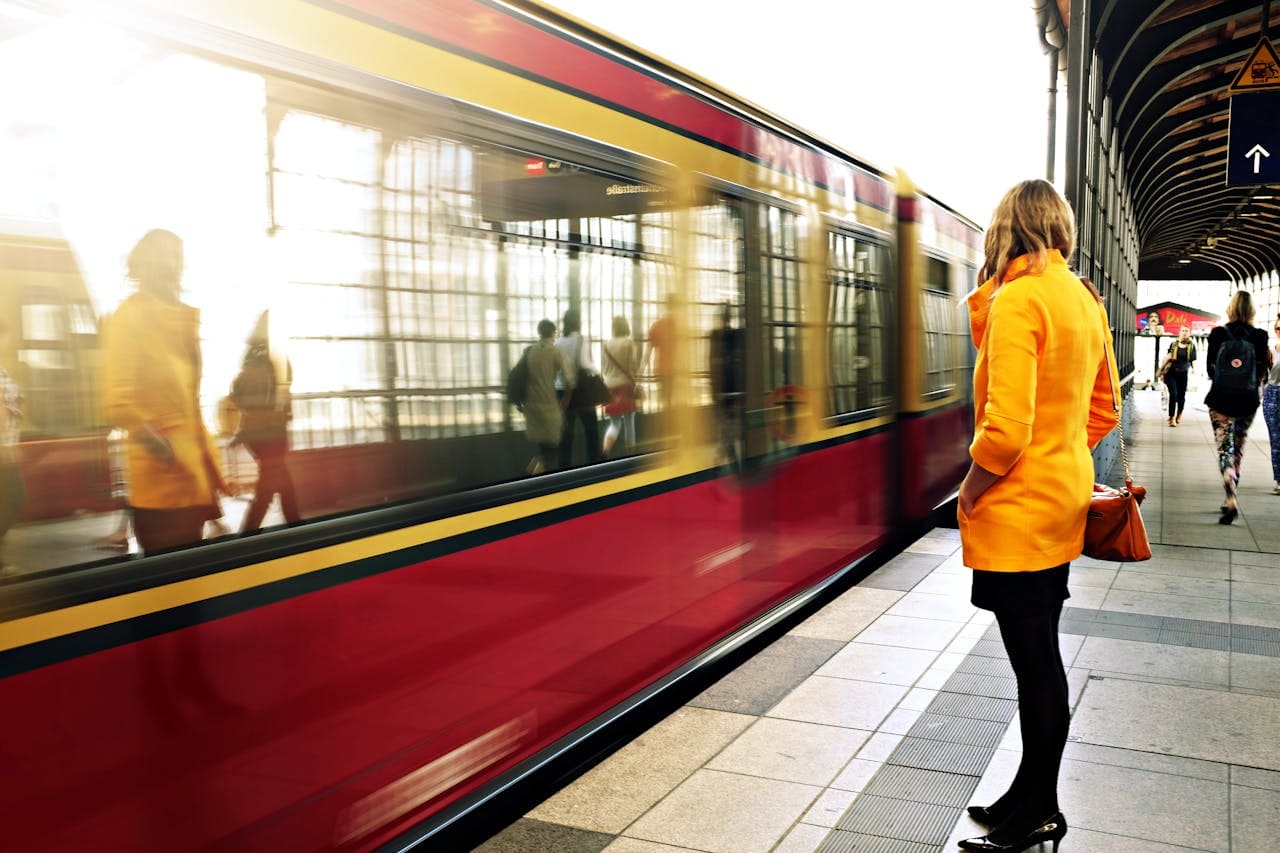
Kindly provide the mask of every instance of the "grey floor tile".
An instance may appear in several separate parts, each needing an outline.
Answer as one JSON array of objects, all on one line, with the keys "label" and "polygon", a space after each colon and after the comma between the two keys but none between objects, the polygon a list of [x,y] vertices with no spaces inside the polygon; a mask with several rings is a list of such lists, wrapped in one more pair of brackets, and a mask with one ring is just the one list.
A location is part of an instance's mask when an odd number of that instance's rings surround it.
[{"label": "grey floor tile", "polygon": [[944,558],[942,555],[905,554],[891,560],[871,574],[860,586],[894,590],[909,591],[941,564]]},{"label": "grey floor tile", "polygon": [[1167,595],[1129,590],[1113,589],[1107,595],[1102,605],[1103,610],[1189,618],[1209,619],[1215,621],[1227,621],[1230,614],[1229,601],[1177,595]]},{"label": "grey floor tile", "polygon": [[1169,574],[1159,574],[1121,569],[1112,587],[1113,589],[1218,599],[1226,599],[1231,597],[1231,585],[1226,578],[1229,574],[1229,569],[1224,566],[1221,572],[1223,579],[1211,579]]},{"label": "grey floor tile", "polygon": [[926,650],[941,651],[956,637],[961,627],[958,623],[908,617],[893,616],[886,614],[875,621],[858,635],[859,642]]},{"label": "grey floor tile", "polygon": [[755,721],[753,717],[685,706],[666,718],[534,809],[528,816],[544,821],[613,834],[620,832],[734,740]]},{"label": "grey floor tile", "polygon": [[822,792],[820,787],[739,775],[702,769],[625,830],[628,837],[715,853],[767,853],[803,815]]},{"label": "grey floor tile", "polygon": [[688,853],[689,848],[677,847],[632,838],[620,837],[615,840],[605,849],[605,853]]},{"label": "grey floor tile", "polygon": [[1265,850],[1275,850],[1280,836],[1280,792],[1255,788],[1231,786],[1231,837],[1233,849],[1242,851]]},{"label": "grey floor tile", "polygon": [[1170,646],[1155,643],[1089,636],[1073,662],[1076,667],[1119,673],[1132,673],[1177,680],[1226,685],[1230,683],[1229,652]]},{"label": "grey floor tile", "polygon": [[844,645],[840,641],[789,636],[783,637],[759,654],[751,658],[688,703],[692,706],[745,714],[762,715],[807,678]]},{"label": "grey floor tile", "polygon": [[820,849],[830,833],[829,828],[802,823],[793,828],[774,850],[773,853],[815,853]]},{"label": "grey floor tile", "polygon": [[1219,783],[1227,783],[1230,779],[1229,772],[1232,768],[1226,764],[1142,751],[1101,746],[1094,744],[1069,741],[1064,751],[1064,758],[1082,762],[1149,771]]},{"label": "grey floor tile", "polygon": [[596,853],[605,849],[614,839],[613,835],[598,833],[526,818],[522,818],[475,849],[479,853],[529,853],[533,851],[556,851],[560,853]]},{"label": "grey floor tile", "polygon": [[1231,564],[1233,568],[1243,566],[1266,567],[1280,570],[1280,553],[1263,553],[1248,551],[1233,552],[1231,554]]},{"label": "grey floor tile", "polygon": [[[1129,768],[1063,760],[1059,786],[1061,807],[1073,827],[1155,842],[1226,853],[1229,849],[1227,784]],[[1196,803],[1196,808],[1188,809],[1188,803]]]},{"label": "grey floor tile", "polygon": [[[1273,566],[1264,566],[1244,564],[1233,564],[1231,568],[1231,577],[1233,582],[1280,585],[1280,568]],[[1280,555],[1261,555],[1265,556],[1280,556]]]},{"label": "grey floor tile", "polygon": [[[1261,690],[1280,690],[1280,658],[1255,655],[1232,652],[1230,656],[1230,686],[1234,688],[1243,688]],[[1276,711],[1280,715],[1280,708]]]},{"label": "grey floor tile", "polygon": [[1072,737],[1086,743],[1181,756],[1229,764],[1239,764],[1280,771],[1280,715],[1276,714],[1275,700],[1251,695],[1109,678],[1090,680],[1071,725]]},{"label": "grey floor tile", "polygon": [[908,688],[904,686],[814,676],[801,684],[768,713],[772,717],[839,726],[870,731],[875,729],[906,693]]},{"label": "grey floor tile", "polygon": [[936,659],[939,653],[930,650],[912,649],[858,642],[852,642],[839,651],[818,670],[818,674],[824,676],[892,684],[913,685]]},{"label": "grey floor tile", "polygon": [[828,785],[871,735],[870,731],[829,726],[797,721],[768,718],[761,718],[705,766],[709,769],[819,786]]},{"label": "grey floor tile", "polygon": [[1232,602],[1230,621],[1235,624],[1254,625],[1275,628],[1280,628],[1280,606],[1240,601],[1242,602]]},{"label": "grey floor tile", "polygon": [[961,596],[926,593],[913,590],[905,595],[886,612],[892,615],[960,622],[967,622],[977,610],[970,604],[968,595]]},{"label": "grey floor tile", "polygon": [[1232,784],[1248,787],[1260,788],[1280,793],[1280,772],[1263,770],[1249,767],[1232,766],[1230,770],[1230,780]]},{"label": "grey floor tile", "polygon": [[1247,602],[1272,605],[1280,605],[1280,583],[1257,583],[1235,580],[1231,585],[1231,597],[1233,602]]}]

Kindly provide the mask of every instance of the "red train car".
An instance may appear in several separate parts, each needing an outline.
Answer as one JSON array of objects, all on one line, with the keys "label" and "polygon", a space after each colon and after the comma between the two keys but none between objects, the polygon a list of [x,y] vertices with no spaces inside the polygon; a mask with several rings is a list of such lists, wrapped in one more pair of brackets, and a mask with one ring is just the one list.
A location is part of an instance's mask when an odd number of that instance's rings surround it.
[{"label": "red train car", "polygon": [[[79,177],[63,204],[122,254],[141,231],[166,223],[186,241],[185,299],[201,309],[202,398],[211,414],[235,374],[253,319],[270,310],[272,346],[289,363],[291,470],[305,520],[163,553],[102,560],[67,546],[63,563],[0,586],[0,702],[9,728],[0,814],[15,850],[359,850],[412,845],[593,728],[804,603],[952,495],[967,462],[970,352],[961,297],[972,285],[979,248],[977,227],[940,203],[721,89],[533,3],[278,0],[275,4],[107,2],[86,19],[56,1],[0,10],[0,57],[23,57],[29,79],[52,74],[73,56],[101,64],[87,99],[61,90],[66,174]],[[640,353],[641,406],[608,460],[585,451],[592,414],[558,472],[528,477],[524,418],[504,401],[505,375],[544,319],[569,309],[583,317],[586,359],[602,370],[615,319]],[[109,115],[138,131],[129,147],[82,135]],[[74,536],[80,519],[46,524],[49,535]]]}]

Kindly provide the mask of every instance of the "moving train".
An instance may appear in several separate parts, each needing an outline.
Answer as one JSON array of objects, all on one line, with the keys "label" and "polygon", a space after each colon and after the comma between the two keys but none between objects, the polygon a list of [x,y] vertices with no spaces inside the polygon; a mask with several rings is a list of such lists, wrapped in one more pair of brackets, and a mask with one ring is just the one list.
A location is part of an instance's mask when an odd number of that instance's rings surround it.
[{"label": "moving train", "polygon": [[[846,574],[952,496],[968,463],[973,352],[961,297],[975,285],[981,231],[937,199],[709,83],[539,3],[489,0],[61,3],[26,1],[0,5],[0,70],[22,74],[24,94],[0,96],[8,168],[55,175],[56,216],[101,317],[120,294],[121,258],[146,229],[169,227],[186,241],[185,300],[201,309],[202,404],[212,425],[255,319],[266,309],[293,371],[289,464],[305,520],[153,555],[102,556],[87,544],[111,519],[89,507],[11,531],[6,547],[53,536],[62,563],[0,584],[0,702],[7,728],[0,813],[11,850],[402,850],[424,840],[591,729]],[[635,444],[602,461],[582,449],[566,469],[531,477],[521,414],[504,399],[504,379],[543,317],[557,321],[568,308],[579,310],[595,366],[614,317],[624,317],[635,339],[669,350],[644,366]],[[742,339],[741,387],[730,407],[713,392],[710,338],[727,323]],[[72,405],[101,432],[89,321]]]}]

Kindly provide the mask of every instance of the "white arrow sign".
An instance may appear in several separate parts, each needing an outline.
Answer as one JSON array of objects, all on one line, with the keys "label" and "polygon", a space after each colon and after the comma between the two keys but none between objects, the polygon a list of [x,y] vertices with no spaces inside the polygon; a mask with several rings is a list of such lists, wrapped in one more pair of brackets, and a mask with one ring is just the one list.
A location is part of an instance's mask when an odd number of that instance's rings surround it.
[{"label": "white arrow sign", "polygon": [[1269,152],[1259,144],[1255,144],[1244,156],[1247,158],[1252,157],[1254,161],[1253,168],[1254,175],[1260,173],[1261,158],[1271,156]]}]

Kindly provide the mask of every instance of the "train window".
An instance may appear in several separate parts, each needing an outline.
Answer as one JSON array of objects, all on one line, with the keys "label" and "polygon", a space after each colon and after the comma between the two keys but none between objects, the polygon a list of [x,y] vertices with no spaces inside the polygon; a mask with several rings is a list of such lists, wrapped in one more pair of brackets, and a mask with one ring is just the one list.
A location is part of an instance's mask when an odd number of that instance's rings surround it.
[{"label": "train window", "polygon": [[952,286],[952,265],[936,257],[926,257],[924,267],[924,285],[922,293],[922,305],[925,357],[924,394],[938,395],[952,392],[960,381],[965,361],[964,345],[965,331],[962,322],[962,314]]},{"label": "train window", "polygon": [[711,404],[714,390],[711,337],[715,331],[724,327],[727,307],[729,328],[743,328],[745,308],[744,222],[741,202],[722,196],[691,210],[693,298],[691,308],[694,327],[690,340],[694,403],[703,406]]},{"label": "train window", "polygon": [[759,209],[759,226],[761,230],[761,272],[763,303],[763,322],[766,344],[764,351],[764,375],[766,389],[775,389],[782,386],[802,384],[800,341],[800,294],[799,219],[796,214],[774,206],[762,205]]},{"label": "train window", "polygon": [[892,341],[887,332],[890,309],[889,283],[886,279],[888,268],[888,247],[880,242],[833,231],[828,233],[828,317],[831,388],[830,413],[838,416],[885,406],[892,402],[888,371]]}]

